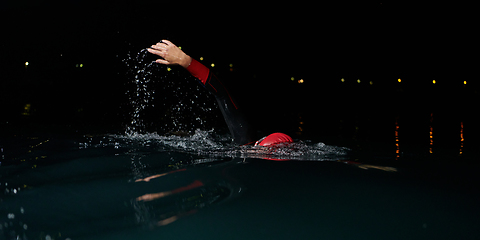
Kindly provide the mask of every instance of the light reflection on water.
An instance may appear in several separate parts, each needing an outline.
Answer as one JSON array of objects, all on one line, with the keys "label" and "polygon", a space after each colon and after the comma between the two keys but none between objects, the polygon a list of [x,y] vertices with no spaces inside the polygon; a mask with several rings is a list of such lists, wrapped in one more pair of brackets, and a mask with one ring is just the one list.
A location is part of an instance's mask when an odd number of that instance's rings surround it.
[{"label": "light reflection on water", "polygon": [[464,142],[464,129],[463,120],[460,124],[460,146],[459,155],[462,155],[463,154]]},{"label": "light reflection on water", "polygon": [[[443,132],[438,133],[443,135],[441,141],[448,142],[450,146],[441,146],[444,148],[455,148],[455,146],[459,146],[457,153],[458,156],[462,156],[464,153],[464,146],[465,142],[464,131],[464,121],[460,120],[455,122],[449,122],[450,126],[446,126],[445,124],[436,124],[434,114],[433,112],[429,114],[428,126],[422,129],[417,127],[407,126],[402,126],[402,121],[400,117],[396,117],[395,124],[394,132],[395,146],[395,160],[399,160],[402,154],[403,138],[402,134],[410,130],[409,128],[417,129],[417,138],[427,144],[421,144],[418,146],[425,146],[425,150],[428,150],[428,153],[432,155],[436,152],[437,147],[436,140],[437,131],[443,130],[444,131],[458,131],[455,135],[451,134],[448,136],[450,139],[445,138],[446,134]],[[455,125],[458,124],[458,128],[451,125]]]}]

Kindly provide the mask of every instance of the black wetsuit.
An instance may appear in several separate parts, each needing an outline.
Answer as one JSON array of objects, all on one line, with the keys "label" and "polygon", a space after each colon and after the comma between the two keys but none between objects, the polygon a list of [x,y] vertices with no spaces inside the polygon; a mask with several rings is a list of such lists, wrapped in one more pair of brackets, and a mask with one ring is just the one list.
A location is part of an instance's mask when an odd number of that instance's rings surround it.
[{"label": "black wetsuit", "polygon": [[204,65],[193,59],[187,70],[201,82],[209,92],[214,95],[230,132],[235,142],[240,145],[244,145],[252,143],[255,141],[254,134],[255,133],[252,128],[248,123],[245,117],[241,112],[234,100],[226,88],[216,76]]}]

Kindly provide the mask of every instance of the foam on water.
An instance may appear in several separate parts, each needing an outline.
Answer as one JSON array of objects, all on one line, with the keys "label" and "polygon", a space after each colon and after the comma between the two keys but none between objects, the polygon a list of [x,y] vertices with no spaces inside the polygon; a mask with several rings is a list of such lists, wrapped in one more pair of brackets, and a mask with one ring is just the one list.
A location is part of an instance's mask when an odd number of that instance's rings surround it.
[{"label": "foam on water", "polygon": [[228,135],[217,136],[214,129],[207,131],[197,129],[194,134],[189,136],[167,135],[160,135],[155,133],[120,135],[107,135],[108,140],[103,144],[92,145],[99,147],[132,148],[139,147],[148,151],[157,152],[169,151],[186,153],[195,155],[201,158],[221,158],[225,157],[238,158],[252,158],[274,160],[300,160],[309,161],[340,160],[346,158],[349,151],[349,148],[327,145],[321,142],[315,143],[299,141],[287,145],[276,147],[270,147],[238,146],[233,143]]}]

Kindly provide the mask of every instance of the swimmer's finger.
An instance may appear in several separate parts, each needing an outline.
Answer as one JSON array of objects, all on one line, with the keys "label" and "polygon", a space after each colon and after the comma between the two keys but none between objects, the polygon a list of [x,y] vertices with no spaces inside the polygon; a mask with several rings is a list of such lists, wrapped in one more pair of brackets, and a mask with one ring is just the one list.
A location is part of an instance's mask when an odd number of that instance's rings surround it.
[{"label": "swimmer's finger", "polygon": [[173,43],[168,40],[162,40],[161,42],[169,46],[171,45],[175,46]]},{"label": "swimmer's finger", "polygon": [[164,44],[157,43],[156,45],[152,45],[151,47],[152,49],[161,50],[166,50],[167,48],[168,47]]},{"label": "swimmer's finger", "polygon": [[151,53],[159,56],[164,57],[165,54],[161,51],[150,48],[148,48],[147,51]]},{"label": "swimmer's finger", "polygon": [[153,46],[156,46],[160,48],[167,48],[168,45],[166,43],[160,42],[158,43],[157,43]]},{"label": "swimmer's finger", "polygon": [[154,62],[161,64],[168,65],[170,65],[170,62],[167,61],[162,59],[158,59]]}]

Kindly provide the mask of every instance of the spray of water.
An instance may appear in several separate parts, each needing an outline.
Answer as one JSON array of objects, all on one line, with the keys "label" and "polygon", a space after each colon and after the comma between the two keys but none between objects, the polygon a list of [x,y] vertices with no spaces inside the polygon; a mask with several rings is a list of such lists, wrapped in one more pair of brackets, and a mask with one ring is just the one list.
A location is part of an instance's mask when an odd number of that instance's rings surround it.
[{"label": "spray of water", "polygon": [[152,73],[151,69],[154,63],[152,62],[146,62],[145,60],[148,53],[145,48],[136,55],[133,62],[130,56],[123,61],[126,63],[129,70],[129,75],[133,75],[133,82],[135,86],[132,92],[128,91],[126,93],[130,95],[129,100],[132,107],[131,117],[131,121],[129,125],[127,125],[126,132],[127,135],[131,135],[140,132],[144,131],[144,125],[140,113],[147,107],[150,102],[154,100],[155,90],[148,87],[152,79],[151,78]]},{"label": "spray of water", "polygon": [[131,109],[130,114],[130,119],[126,127],[125,134],[131,136],[153,132],[165,133],[174,132],[192,133],[197,129],[209,129],[218,124],[219,112],[215,104],[215,100],[197,83],[195,79],[179,67],[167,66],[155,63],[146,49],[143,49],[136,54],[129,54],[123,61],[127,67],[127,76],[129,80],[129,84],[127,93]]}]

